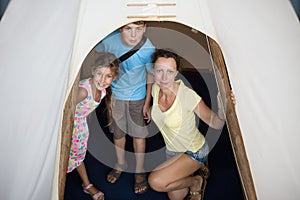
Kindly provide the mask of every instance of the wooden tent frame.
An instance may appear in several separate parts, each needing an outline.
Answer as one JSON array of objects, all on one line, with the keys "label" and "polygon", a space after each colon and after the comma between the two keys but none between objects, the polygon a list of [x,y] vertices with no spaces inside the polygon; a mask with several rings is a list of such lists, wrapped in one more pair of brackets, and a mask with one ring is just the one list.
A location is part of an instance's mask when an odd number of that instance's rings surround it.
[{"label": "wooden tent frame", "polygon": [[[209,47],[216,70],[219,72],[219,76],[216,76],[216,80],[218,84],[221,94],[222,102],[227,102],[222,106],[225,108],[227,124],[228,128],[229,135],[235,158],[241,181],[243,187],[244,195],[245,199],[250,200],[256,200],[257,198],[249,164],[247,157],[241,132],[235,110],[234,106],[230,100],[230,94],[231,90],[229,80],[223,55],[219,45],[212,39],[208,37],[208,43]],[[74,115],[75,111],[75,99],[77,92],[77,85],[79,84],[80,72],[79,72],[71,91],[66,102],[64,110],[64,114],[62,124],[62,135],[59,170],[59,175],[58,179],[59,183],[58,187],[58,192],[59,200],[63,200],[66,180],[66,171],[68,163],[68,157],[70,149],[71,140],[72,136]]]},{"label": "wooden tent frame", "polygon": [[68,158],[71,146],[73,128],[76,103],[76,99],[78,88],[80,76],[80,72],[78,74],[73,85],[70,93],[65,104],[64,110],[63,111],[62,130],[60,158],[59,165],[58,186],[58,196],[59,200],[63,200],[64,198],[64,194],[66,179],[66,170],[68,166]]},{"label": "wooden tent frame", "polygon": [[215,67],[218,72],[220,76],[216,76],[216,80],[219,85],[220,92],[222,101],[226,103],[225,106],[223,102],[223,107],[225,108],[226,118],[228,129],[230,139],[239,173],[245,197],[245,199],[250,200],[256,200],[257,198],[253,180],[245,148],[241,132],[235,110],[234,106],[230,99],[230,95],[231,91],[229,79],[223,55],[219,45],[212,39],[208,37],[208,41],[212,56]]}]

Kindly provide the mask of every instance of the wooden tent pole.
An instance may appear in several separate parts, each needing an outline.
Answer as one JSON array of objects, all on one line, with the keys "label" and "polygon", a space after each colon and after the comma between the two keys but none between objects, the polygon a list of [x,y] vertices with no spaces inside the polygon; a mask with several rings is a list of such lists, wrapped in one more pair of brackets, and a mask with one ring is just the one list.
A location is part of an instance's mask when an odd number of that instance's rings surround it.
[{"label": "wooden tent pole", "polygon": [[218,73],[216,77],[220,91],[222,102],[226,102],[224,106],[226,114],[226,118],[228,130],[232,145],[236,162],[241,179],[242,184],[244,191],[245,199],[250,200],[256,200],[257,198],[255,189],[248,160],[247,157],[241,132],[235,110],[233,103],[230,100],[229,102],[231,89],[224,59],[222,52],[219,46],[213,39],[209,38],[208,40],[212,56],[216,69],[217,73]]},{"label": "wooden tent pole", "polygon": [[75,108],[76,96],[78,88],[80,73],[78,73],[78,75],[72,88],[64,107],[63,115],[62,128],[61,145],[60,160],[59,165],[58,190],[59,200],[63,200],[64,199],[64,195],[66,179],[66,171],[68,164],[68,158],[70,150],[72,136],[74,121]]}]

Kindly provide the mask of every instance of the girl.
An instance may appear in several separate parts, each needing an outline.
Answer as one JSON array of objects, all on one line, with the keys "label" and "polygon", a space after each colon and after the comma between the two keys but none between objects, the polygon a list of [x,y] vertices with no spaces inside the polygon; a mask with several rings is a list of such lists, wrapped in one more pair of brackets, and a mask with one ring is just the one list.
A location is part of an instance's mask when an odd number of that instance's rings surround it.
[{"label": "girl", "polygon": [[[209,171],[205,167],[205,163],[209,149],[204,137],[197,128],[195,120],[195,115],[211,127],[217,129],[221,129],[225,122],[223,113],[219,108],[218,115],[210,109],[196,92],[189,88],[180,80],[175,81],[175,78],[178,73],[178,68],[180,64],[180,58],[174,53],[168,50],[158,49],[152,56],[152,61],[154,65],[153,73],[155,81],[152,89],[153,103],[151,114],[153,121],[155,122],[163,136],[166,146],[166,152],[168,160],[150,173],[148,181],[151,187],[155,190],[161,192],[167,192],[170,199],[175,200],[183,200],[190,190],[190,199],[199,200],[203,198],[203,193]],[[202,174],[193,176],[194,171],[201,169]],[[235,105],[235,99],[233,95],[232,99]]]},{"label": "girl", "polygon": [[74,121],[74,126],[73,131],[71,148],[69,156],[69,162],[67,172],[70,172],[76,168],[82,180],[82,186],[84,192],[91,195],[94,200],[104,200],[104,194],[92,185],[88,177],[84,162],[83,161],[85,157],[87,149],[87,143],[89,135],[89,132],[86,119],[89,114],[97,108],[103,98],[106,96],[106,103],[108,112],[111,119],[111,91],[110,86],[113,80],[115,80],[119,73],[119,62],[115,55],[111,53],[99,53],[92,67],[92,77],[87,79],[81,80],[79,83],[79,87],[76,102],[76,107]]}]

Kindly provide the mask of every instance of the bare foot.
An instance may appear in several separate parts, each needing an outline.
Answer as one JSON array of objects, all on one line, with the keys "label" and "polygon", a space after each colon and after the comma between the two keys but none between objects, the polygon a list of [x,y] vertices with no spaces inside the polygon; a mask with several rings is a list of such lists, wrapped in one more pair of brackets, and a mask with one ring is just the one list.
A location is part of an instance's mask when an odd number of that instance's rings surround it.
[{"label": "bare foot", "polygon": [[201,188],[202,190],[203,178],[200,176],[199,175],[192,177],[194,178],[194,182],[193,186],[190,187],[190,194],[189,199],[192,200],[201,200],[202,193]]}]

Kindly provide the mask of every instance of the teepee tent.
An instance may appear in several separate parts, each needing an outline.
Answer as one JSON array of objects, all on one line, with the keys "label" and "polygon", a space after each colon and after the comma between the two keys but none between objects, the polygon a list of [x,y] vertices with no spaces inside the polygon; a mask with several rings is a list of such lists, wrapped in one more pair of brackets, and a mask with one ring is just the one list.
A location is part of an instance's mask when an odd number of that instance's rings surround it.
[{"label": "teepee tent", "polygon": [[[233,144],[241,144],[235,150],[244,188],[246,199],[298,199],[300,195],[300,160],[297,155],[299,151],[298,142],[300,138],[300,123],[298,122],[300,110],[300,83],[299,77],[300,28],[298,19],[288,0],[265,1],[257,0],[237,1],[195,0],[131,1],[127,0],[101,1],[97,0],[35,1],[12,0],[0,22],[0,78],[2,114],[0,118],[2,128],[1,133],[0,198],[5,200],[26,199],[61,199],[60,190],[64,180],[63,166],[66,158],[60,154],[69,148],[67,143],[70,133],[73,104],[72,98],[76,92],[76,85],[81,66],[86,56],[97,43],[115,29],[129,22],[138,20],[157,21],[170,21],[190,27],[207,35],[216,67],[225,63],[231,86],[235,93],[238,102],[235,108],[227,110],[227,117],[235,119],[227,122],[234,125],[230,131],[241,135],[231,139]],[[223,55],[222,59],[217,62],[216,55]],[[226,83],[227,78],[220,78]]]}]

